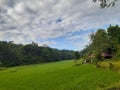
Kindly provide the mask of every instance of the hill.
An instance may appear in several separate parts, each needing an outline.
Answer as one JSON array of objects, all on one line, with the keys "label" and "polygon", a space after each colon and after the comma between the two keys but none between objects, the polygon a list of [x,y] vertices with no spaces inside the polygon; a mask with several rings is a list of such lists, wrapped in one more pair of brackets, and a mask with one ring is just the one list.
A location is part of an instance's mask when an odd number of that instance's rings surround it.
[{"label": "hill", "polygon": [[76,51],[70,50],[60,50],[53,48],[46,46],[48,45],[39,46],[38,43],[33,42],[30,44],[24,44],[26,45],[20,44],[16,44],[12,41],[6,42],[8,41],[0,41],[0,66],[10,67],[15,66],[25,65],[32,64],[37,64],[49,62],[53,62],[57,61],[74,59],[74,52]]},{"label": "hill", "polygon": [[0,90],[105,90],[113,90],[109,88],[116,88],[116,87],[120,88],[120,87],[118,87],[120,84],[120,74],[109,70],[107,69],[96,68],[94,65],[88,64],[84,64],[79,66],[75,66],[73,65],[73,61],[69,60],[71,61],[64,61],[52,63],[44,64],[39,65],[39,64],[34,65],[22,66],[9,68],[5,70],[0,71]]}]

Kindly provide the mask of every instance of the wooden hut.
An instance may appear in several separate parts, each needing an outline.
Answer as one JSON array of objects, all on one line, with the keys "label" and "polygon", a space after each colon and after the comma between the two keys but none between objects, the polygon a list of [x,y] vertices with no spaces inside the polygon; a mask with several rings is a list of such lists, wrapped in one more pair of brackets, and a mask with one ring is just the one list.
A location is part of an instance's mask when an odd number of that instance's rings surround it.
[{"label": "wooden hut", "polygon": [[108,59],[112,58],[112,55],[107,53],[102,52],[100,56],[103,58]]}]

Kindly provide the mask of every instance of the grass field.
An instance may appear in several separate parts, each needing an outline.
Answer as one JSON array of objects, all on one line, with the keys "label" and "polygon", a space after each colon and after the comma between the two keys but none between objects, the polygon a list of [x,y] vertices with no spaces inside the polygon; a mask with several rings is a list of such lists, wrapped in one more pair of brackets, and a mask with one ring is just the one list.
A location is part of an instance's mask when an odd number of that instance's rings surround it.
[{"label": "grass field", "polygon": [[[0,71],[0,90],[108,90],[112,90],[112,89],[112,88],[119,87],[120,83],[120,74],[106,69],[97,68],[93,65],[88,64],[84,64],[79,66],[75,66],[73,65],[73,61],[69,60],[71,61],[64,61],[52,63],[44,64],[38,65],[40,64],[34,65],[32,65],[15,67]],[[114,90],[116,90],[117,89],[113,89]]]}]

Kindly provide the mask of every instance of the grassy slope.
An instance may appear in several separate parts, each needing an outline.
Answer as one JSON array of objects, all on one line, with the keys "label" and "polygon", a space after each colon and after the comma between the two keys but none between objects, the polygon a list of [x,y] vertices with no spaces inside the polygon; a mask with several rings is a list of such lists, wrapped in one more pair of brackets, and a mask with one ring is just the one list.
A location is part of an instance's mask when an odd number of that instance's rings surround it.
[{"label": "grassy slope", "polygon": [[37,65],[23,66],[11,68],[6,70],[0,71],[0,90],[94,90],[99,89],[101,90],[108,86],[109,88],[111,84],[112,86],[112,83],[115,83],[120,81],[120,76],[118,73],[107,70],[100,69],[96,69],[93,65],[88,65],[88,64],[77,66],[73,66],[73,61],[63,61],[61,62],[51,63],[47,64]]},{"label": "grassy slope", "polygon": [[106,61],[100,63],[101,66],[108,69],[109,67],[109,63],[112,63],[113,65],[113,66],[112,70],[120,73],[120,61],[116,61],[112,60],[114,61],[110,60],[106,60]]}]

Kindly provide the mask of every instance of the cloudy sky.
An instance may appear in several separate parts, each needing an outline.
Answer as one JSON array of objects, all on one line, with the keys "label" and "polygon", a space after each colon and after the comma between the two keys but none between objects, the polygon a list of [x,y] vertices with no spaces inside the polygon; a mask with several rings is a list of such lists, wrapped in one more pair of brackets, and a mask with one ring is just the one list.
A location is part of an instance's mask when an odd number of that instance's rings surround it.
[{"label": "cloudy sky", "polygon": [[23,44],[27,44],[32,42],[32,41],[36,42],[40,45],[46,44],[51,47],[60,49],[81,50],[90,42],[89,39],[89,34],[96,31],[98,28],[102,28],[106,29],[110,24],[114,25],[116,24],[120,24],[120,2],[116,3],[116,6],[112,7],[113,8],[100,9],[99,4],[100,3],[93,3],[92,0],[0,0],[0,40],[3,41],[13,41],[18,44],[20,43]]}]

